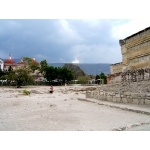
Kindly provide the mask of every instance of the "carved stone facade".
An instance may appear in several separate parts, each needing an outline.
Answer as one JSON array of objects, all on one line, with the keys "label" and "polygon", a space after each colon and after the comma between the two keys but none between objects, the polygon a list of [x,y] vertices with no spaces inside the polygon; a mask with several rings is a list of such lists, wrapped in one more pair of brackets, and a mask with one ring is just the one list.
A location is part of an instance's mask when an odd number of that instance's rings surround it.
[{"label": "carved stone facade", "polygon": [[111,74],[113,74],[117,73],[122,72],[123,65],[122,62],[120,63],[110,65],[110,70]]},{"label": "carved stone facade", "polygon": [[122,57],[122,63],[114,64],[110,66],[111,72],[111,74],[122,72],[135,69],[143,69],[150,68],[150,27],[149,27],[145,29],[128,37],[124,39],[119,41],[121,47]]}]

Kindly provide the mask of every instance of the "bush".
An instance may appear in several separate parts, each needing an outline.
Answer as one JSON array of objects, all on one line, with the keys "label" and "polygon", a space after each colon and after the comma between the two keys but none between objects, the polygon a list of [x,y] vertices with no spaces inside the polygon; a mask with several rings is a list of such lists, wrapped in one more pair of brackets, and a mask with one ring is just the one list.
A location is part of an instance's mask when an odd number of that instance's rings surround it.
[{"label": "bush", "polygon": [[79,77],[78,78],[78,82],[76,83],[81,84],[87,84],[89,79],[89,77],[85,76],[81,76]]},{"label": "bush", "polygon": [[30,95],[30,91],[24,90],[23,89],[23,94],[26,95]]}]

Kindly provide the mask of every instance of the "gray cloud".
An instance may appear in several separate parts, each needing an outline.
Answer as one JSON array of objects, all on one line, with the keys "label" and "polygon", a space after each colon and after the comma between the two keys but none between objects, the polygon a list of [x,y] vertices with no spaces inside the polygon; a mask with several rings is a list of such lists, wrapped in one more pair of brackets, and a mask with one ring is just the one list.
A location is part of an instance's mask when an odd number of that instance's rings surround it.
[{"label": "gray cloud", "polygon": [[117,20],[58,20],[54,19],[48,20],[28,20],[22,19],[24,20],[0,20],[0,58],[7,58],[11,52],[12,58],[19,58],[23,56],[34,57],[40,61],[45,59],[49,62],[71,62],[77,58],[81,63],[113,63],[121,61],[121,56],[119,44],[119,39],[113,38],[112,31],[114,25],[116,24]]}]

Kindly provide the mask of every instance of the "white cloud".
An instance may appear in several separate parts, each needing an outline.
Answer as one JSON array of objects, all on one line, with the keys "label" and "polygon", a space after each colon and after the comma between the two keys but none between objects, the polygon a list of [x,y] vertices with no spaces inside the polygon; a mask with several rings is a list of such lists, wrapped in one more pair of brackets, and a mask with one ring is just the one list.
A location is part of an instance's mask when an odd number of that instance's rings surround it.
[{"label": "white cloud", "polygon": [[116,45],[116,47],[112,47],[104,43],[105,44],[94,45],[96,44],[90,45],[83,45],[85,44],[80,45],[76,45],[71,48],[71,50],[70,50],[73,55],[80,60],[80,63],[116,63],[122,61],[121,58],[121,51],[119,46],[119,42],[118,44],[118,48]]},{"label": "white cloud", "polygon": [[73,63],[80,63],[79,59],[75,58],[72,62]]},{"label": "white cloud", "polygon": [[59,37],[58,41],[59,43],[68,44],[70,42],[74,42],[72,43],[77,42],[83,42],[84,40],[81,35],[80,35],[76,32],[77,31],[73,29],[71,25],[69,20],[60,20],[59,23],[60,23],[58,27],[58,31]]},{"label": "white cloud", "polygon": [[112,27],[112,36],[115,38],[119,39],[123,39],[135,33],[139,32],[139,31],[144,29],[150,26],[150,20],[148,19],[139,19],[135,20],[125,20],[127,21],[119,24],[116,24],[116,25]]}]

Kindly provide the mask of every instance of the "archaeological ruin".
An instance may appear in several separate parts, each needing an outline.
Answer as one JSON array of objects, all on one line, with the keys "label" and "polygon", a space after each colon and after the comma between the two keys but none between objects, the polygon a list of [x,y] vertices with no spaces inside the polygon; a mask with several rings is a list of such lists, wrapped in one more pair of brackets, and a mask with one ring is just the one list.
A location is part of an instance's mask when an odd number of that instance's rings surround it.
[{"label": "archaeological ruin", "polygon": [[147,28],[132,35],[124,39],[119,41],[119,43],[121,47],[122,58],[122,62],[114,64],[111,65],[110,68],[111,73],[109,77],[108,78],[108,82],[116,76],[120,76],[121,73],[122,75],[122,80],[130,80],[130,79],[134,81],[137,80],[149,79],[150,75],[150,27]]},{"label": "archaeological ruin", "polygon": [[104,100],[108,101],[125,103],[146,104],[150,104],[150,27],[147,28],[132,35],[122,40],[118,40],[121,47],[122,58],[122,62],[117,63],[110,66],[110,70],[111,74],[107,77],[108,84],[106,85],[99,86],[97,90],[93,91],[89,91],[85,94],[87,98],[92,98]]}]

